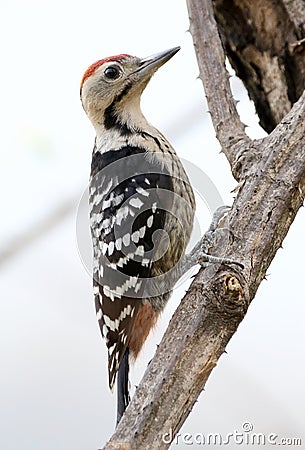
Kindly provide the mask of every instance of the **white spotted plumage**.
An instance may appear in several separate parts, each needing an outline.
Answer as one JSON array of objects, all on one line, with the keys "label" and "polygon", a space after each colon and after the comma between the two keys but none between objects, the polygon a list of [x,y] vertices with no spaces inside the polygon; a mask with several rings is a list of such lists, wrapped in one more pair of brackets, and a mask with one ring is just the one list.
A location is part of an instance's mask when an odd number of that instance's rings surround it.
[{"label": "white spotted plumage", "polygon": [[[91,232],[94,252],[93,270],[95,303],[98,321],[108,348],[109,387],[113,387],[117,371],[120,375],[118,421],[128,402],[128,357],[129,351],[136,357],[154,321],[167,302],[171,287],[169,279],[169,291],[148,294],[147,287],[150,279],[167,273],[177,262],[183,253],[191,232],[194,212],[194,197],[183,168],[172,147],[162,134],[147,122],[140,109],[140,96],[152,74],[179,50],[175,48],[150,58],[141,59],[124,54],[98,61],[88,68],[83,77],[81,85],[81,97],[83,106],[96,131],[96,138],[92,158],[89,195]],[[179,209],[179,202],[173,203],[171,194],[179,194],[191,207]],[[163,251],[159,229],[167,233],[169,241],[168,250]]]}]

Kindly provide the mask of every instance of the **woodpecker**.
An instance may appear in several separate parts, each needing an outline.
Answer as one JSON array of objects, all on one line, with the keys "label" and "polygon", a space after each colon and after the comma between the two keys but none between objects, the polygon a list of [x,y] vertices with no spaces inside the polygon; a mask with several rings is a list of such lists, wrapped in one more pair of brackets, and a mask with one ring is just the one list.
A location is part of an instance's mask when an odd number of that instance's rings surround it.
[{"label": "woodpecker", "polygon": [[137,358],[146,339],[169,299],[173,286],[181,274],[194,265],[199,263],[203,266],[213,263],[236,264],[242,268],[242,264],[227,258],[221,258],[208,254],[218,227],[230,207],[220,207],[214,214],[210,228],[200,241],[189,254],[185,254],[193,226],[195,207],[194,193],[182,164],[172,146],[164,136],[145,119],[140,107],[141,95],[152,76],[159,68],[178,52],[180,46],[145,58],[122,54],[98,60],[86,70],[81,81],[80,94],[82,105],[96,132],[92,158],[89,191],[90,224],[93,247],[93,288],[97,318],[108,349],[108,364],[109,386],[112,391],[117,377],[117,425],[130,401],[129,390],[129,358]]},{"label": "woodpecker", "polygon": [[159,68],[177,53],[180,47],[176,47],[149,57],[141,58],[125,54],[105,58],[97,61],[86,70],[81,81],[80,94],[82,105],[96,132],[92,158],[89,192],[90,222],[93,247],[93,286],[97,319],[108,348],[108,362],[109,386],[112,391],[117,376],[117,393],[118,397],[117,424],[129,403],[128,379],[129,357],[137,357],[148,335],[168,301],[176,277],[170,275],[172,270],[184,254],[192,230],[195,207],[194,193],[181,162],[172,146],[164,136],[145,119],[140,107],[141,95],[152,76]]}]

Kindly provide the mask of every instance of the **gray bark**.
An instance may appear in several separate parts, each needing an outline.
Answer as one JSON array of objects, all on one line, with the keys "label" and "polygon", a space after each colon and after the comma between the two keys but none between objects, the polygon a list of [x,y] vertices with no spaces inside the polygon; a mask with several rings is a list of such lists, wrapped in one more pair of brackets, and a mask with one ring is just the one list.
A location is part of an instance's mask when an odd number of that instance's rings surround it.
[{"label": "gray bark", "polygon": [[[214,14],[212,0],[187,0],[190,19],[190,28],[193,38],[201,76],[204,86],[215,130],[223,150],[231,166],[233,174],[239,183],[236,197],[227,223],[235,238],[227,245],[226,256],[245,264],[244,270],[231,266],[222,265],[217,268],[201,270],[194,280],[174,315],[153,359],[147,369],[133,399],[114,434],[103,449],[167,449],[169,444],[163,442],[162,437],[170,428],[177,433],[187,417],[213,369],[245,314],[269,266],[304,200],[305,189],[305,97],[301,74],[294,99],[289,97],[285,78],[281,78],[278,67],[271,57],[265,57],[265,70],[261,72],[262,104],[269,104],[267,120],[272,119],[272,128],[279,123],[266,138],[253,141],[248,138],[236,110],[229,83],[229,78],[225,68],[225,56]],[[302,37],[303,24],[294,19],[293,6],[289,15],[282,9],[281,21],[282,31],[292,23],[299,29]],[[270,95],[264,90],[273,74],[279,84],[273,105]],[[278,0],[275,8],[301,5],[299,1],[291,2]],[[217,19],[223,12],[221,3],[235,3],[215,0]],[[260,82],[255,79],[246,83],[250,93]],[[213,255],[222,254],[220,241],[213,250]],[[275,32],[282,35],[277,38],[291,40],[291,33],[285,37],[280,29]],[[235,32],[237,41],[245,38],[242,33]],[[222,37],[227,24],[221,24]],[[292,73],[290,77],[297,78],[298,74]],[[275,5],[275,2],[263,2],[269,5]],[[297,96],[298,101],[290,108]]]}]

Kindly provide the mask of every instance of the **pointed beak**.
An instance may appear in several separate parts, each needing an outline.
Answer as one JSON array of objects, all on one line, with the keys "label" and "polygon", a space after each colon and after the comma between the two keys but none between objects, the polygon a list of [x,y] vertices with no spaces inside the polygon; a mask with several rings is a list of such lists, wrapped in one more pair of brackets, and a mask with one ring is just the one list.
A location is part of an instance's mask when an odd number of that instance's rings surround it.
[{"label": "pointed beak", "polygon": [[174,47],[174,48],[155,54],[145,58],[141,59],[139,67],[135,72],[137,72],[144,76],[145,75],[152,74],[157,70],[171,58],[180,50],[180,47]]}]

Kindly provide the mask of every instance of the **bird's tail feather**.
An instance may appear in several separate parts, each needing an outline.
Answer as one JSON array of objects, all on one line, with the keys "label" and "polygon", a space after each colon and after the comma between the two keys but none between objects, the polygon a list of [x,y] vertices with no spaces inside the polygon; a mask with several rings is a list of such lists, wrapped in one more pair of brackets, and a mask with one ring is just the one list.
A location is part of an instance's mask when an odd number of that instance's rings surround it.
[{"label": "bird's tail feather", "polygon": [[129,350],[127,346],[118,371],[117,384],[117,426],[128,405],[130,400],[129,389]]}]

